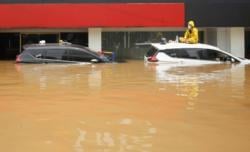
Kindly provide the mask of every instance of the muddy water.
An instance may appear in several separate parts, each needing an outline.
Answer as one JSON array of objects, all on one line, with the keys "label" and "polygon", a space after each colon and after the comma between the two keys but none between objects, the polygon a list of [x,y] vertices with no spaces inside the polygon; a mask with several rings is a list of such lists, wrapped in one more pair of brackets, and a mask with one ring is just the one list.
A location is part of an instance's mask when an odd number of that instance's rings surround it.
[{"label": "muddy water", "polygon": [[189,67],[165,65],[146,65],[140,61],[132,61],[122,64],[71,65],[16,65],[11,62],[0,62],[0,151],[9,152],[123,152],[129,151],[134,152],[212,152],[233,152],[237,151],[248,152],[250,148],[250,66],[228,65],[214,65]]}]

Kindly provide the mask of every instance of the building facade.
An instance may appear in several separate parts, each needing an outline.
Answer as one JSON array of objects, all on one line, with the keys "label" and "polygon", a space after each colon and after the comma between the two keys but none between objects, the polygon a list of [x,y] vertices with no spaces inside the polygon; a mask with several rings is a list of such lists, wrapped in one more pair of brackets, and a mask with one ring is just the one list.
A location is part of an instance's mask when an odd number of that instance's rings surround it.
[{"label": "building facade", "polygon": [[191,19],[195,21],[200,30],[200,42],[215,45],[240,57],[245,57],[250,58],[250,20],[250,0],[0,0],[0,59],[13,59],[17,54],[21,52],[23,44],[37,43],[41,40],[45,40],[49,43],[56,43],[61,39],[70,42],[87,46],[96,51],[102,50],[115,52],[118,58],[142,58],[147,48],[135,46],[136,43],[151,42],[158,42],[162,36],[174,40],[178,36],[182,36],[186,26],[186,22]]}]

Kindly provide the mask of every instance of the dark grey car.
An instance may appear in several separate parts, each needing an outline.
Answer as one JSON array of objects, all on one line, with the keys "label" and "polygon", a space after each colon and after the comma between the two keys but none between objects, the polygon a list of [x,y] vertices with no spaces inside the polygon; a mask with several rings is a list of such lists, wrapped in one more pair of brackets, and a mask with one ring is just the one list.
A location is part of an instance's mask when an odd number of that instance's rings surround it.
[{"label": "dark grey car", "polygon": [[18,63],[68,63],[87,62],[92,62],[96,63],[109,62],[109,59],[103,55],[97,53],[90,50],[89,48],[78,45],[70,44],[62,44],[58,43],[60,44],[42,44],[44,45],[38,44],[33,44],[24,46],[24,50],[21,54],[17,56],[16,61]]}]

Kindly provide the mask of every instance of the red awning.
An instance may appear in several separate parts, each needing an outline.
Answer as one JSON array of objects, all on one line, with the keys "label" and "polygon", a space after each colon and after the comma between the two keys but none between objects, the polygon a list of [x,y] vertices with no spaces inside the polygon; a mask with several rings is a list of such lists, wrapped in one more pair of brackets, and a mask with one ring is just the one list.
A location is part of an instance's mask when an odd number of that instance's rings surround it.
[{"label": "red awning", "polygon": [[0,28],[73,28],[96,27],[180,27],[184,26],[185,14],[184,7],[184,3],[149,3],[109,4],[111,3],[103,4],[85,4],[81,3],[79,4],[0,4]]}]

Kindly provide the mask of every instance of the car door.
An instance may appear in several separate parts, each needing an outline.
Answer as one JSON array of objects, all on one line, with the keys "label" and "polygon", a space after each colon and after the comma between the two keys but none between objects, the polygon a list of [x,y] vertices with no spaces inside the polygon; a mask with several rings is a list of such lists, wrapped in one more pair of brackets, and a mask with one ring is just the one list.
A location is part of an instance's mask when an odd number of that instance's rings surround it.
[{"label": "car door", "polygon": [[64,59],[67,54],[67,51],[63,48],[49,48],[44,52],[46,52],[44,57],[43,60],[46,63],[63,63],[68,61]]}]

